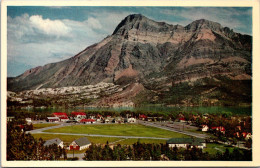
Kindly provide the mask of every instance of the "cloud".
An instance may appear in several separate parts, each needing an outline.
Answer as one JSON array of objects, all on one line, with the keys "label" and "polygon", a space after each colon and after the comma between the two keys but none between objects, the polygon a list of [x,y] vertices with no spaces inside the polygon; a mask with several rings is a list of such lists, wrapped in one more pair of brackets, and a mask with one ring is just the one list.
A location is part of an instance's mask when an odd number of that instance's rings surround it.
[{"label": "cloud", "polygon": [[45,34],[50,35],[60,36],[64,36],[68,35],[71,30],[70,29],[70,28],[65,25],[62,21],[58,20],[43,19],[42,16],[38,15],[34,15],[30,17],[29,20],[32,26]]},{"label": "cloud", "polygon": [[[22,14],[24,15],[13,17],[8,17],[8,27],[7,31],[8,39],[7,51],[8,55],[8,75],[11,76],[16,76],[24,72],[24,68],[40,66],[50,63],[60,61],[69,58],[73,56],[88,46],[100,41],[107,36],[106,32],[102,31],[102,26],[99,21],[93,17],[89,17],[87,20],[81,21],[76,21],[67,19],[59,20],[43,19],[42,15],[34,15],[30,16],[27,14]],[[13,70],[14,66],[21,70]],[[20,62],[20,66],[15,66],[19,64]],[[13,61],[16,64],[12,64]]]},{"label": "cloud", "polygon": [[176,24],[177,23],[182,25],[185,26],[193,21],[200,19],[206,19],[212,21],[218,22],[219,23],[224,27],[228,27],[235,30],[236,31],[241,32],[241,30],[249,30],[248,32],[251,32],[248,27],[249,25],[245,23],[243,19],[247,19],[251,18],[252,13],[251,9],[248,8],[244,10],[240,10],[236,8],[232,8],[212,7],[204,7],[192,8],[186,7],[188,8],[174,9],[166,9],[161,11],[162,14],[170,15],[177,18],[182,18],[182,20],[178,22],[173,21],[172,24]]},{"label": "cloud", "polygon": [[99,20],[96,19],[92,17],[91,17],[89,18],[88,18],[87,22],[86,20],[87,25],[94,29],[101,29],[102,27],[102,26],[99,21]]}]

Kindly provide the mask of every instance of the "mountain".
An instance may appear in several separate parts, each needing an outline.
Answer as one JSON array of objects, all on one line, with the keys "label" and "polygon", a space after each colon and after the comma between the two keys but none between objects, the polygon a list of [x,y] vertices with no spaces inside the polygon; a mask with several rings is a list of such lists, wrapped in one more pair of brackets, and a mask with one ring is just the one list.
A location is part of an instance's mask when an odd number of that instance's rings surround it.
[{"label": "mountain", "polygon": [[[103,99],[98,103],[113,102],[138,96],[134,101],[137,103],[145,99],[137,100],[144,95],[148,94],[153,96],[144,98],[156,104],[162,100],[166,100],[165,96],[171,97],[172,94],[177,94],[177,92],[171,93],[175,88],[182,87],[185,81],[189,87],[194,86],[206,88],[198,91],[200,94],[216,87],[213,91],[221,88],[221,93],[224,92],[222,87],[225,83],[225,89],[229,90],[231,82],[237,82],[246,87],[252,88],[250,85],[252,73],[251,67],[252,61],[252,36],[239,34],[227,27],[223,27],[218,23],[203,19],[195,21],[186,26],[168,24],[164,22],[156,22],[140,14],[134,14],[128,16],[118,24],[112,35],[107,37],[100,42],[88,47],[74,56],[64,61],[49,64],[31,69],[14,78],[8,78],[8,90],[16,92],[44,88],[56,88],[70,86],[80,86],[100,83],[101,82],[113,83],[124,87],[129,90],[128,94],[111,95]],[[251,91],[247,89],[245,94],[244,91],[236,93],[232,98],[226,98],[232,100],[244,94],[246,98],[246,102],[250,102]],[[171,99],[160,103],[172,104]],[[193,83],[200,81],[198,86]],[[182,101],[187,102],[186,98]]]}]

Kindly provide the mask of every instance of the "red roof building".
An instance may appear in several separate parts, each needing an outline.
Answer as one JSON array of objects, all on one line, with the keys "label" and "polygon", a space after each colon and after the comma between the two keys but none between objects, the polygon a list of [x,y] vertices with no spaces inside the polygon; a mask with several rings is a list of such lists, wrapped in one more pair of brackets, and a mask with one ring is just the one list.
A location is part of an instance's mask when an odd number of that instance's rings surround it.
[{"label": "red roof building", "polygon": [[97,121],[93,119],[81,119],[80,122],[83,123],[95,123]]},{"label": "red roof building", "polygon": [[223,126],[219,126],[217,127],[211,127],[212,130],[216,130],[222,132],[220,133],[225,133],[225,128]]},{"label": "red roof building", "polygon": [[61,120],[59,121],[65,122],[63,121],[68,121],[69,119],[66,113],[59,112],[57,113],[53,113],[54,118],[55,117],[57,117]]},{"label": "red roof building", "polygon": [[147,119],[147,116],[142,114],[143,115],[139,115],[139,119],[143,120]]},{"label": "red roof building", "polygon": [[62,112],[56,112],[58,113],[53,113],[53,116],[58,117],[67,117],[67,114]]}]

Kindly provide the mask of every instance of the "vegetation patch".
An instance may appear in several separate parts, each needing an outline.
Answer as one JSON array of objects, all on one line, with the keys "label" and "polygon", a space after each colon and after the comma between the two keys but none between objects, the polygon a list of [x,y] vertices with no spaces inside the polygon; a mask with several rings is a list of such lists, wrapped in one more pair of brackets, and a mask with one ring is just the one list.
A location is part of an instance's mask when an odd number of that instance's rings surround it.
[{"label": "vegetation patch", "polygon": [[185,137],[189,137],[189,136],[182,134],[157,128],[135,124],[109,124],[105,125],[75,125],[71,126],[52,129],[44,131],[45,132],[53,132],[68,133],[89,134],[109,135],[124,136],[131,136],[150,137],[169,138],[176,137],[174,138]]},{"label": "vegetation patch", "polygon": [[48,123],[43,123],[45,124],[41,123],[39,124],[33,124],[33,129],[39,129],[43,128],[48,127],[59,125],[60,124]]}]

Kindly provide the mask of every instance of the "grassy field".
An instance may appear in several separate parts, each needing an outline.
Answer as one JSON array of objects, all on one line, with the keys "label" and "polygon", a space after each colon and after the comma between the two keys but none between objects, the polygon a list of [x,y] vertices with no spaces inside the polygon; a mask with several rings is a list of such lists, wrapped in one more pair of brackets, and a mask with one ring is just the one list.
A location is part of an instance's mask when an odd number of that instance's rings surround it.
[{"label": "grassy field", "polygon": [[207,143],[206,147],[207,145],[207,147],[203,149],[204,152],[208,152],[210,154],[216,154],[218,152],[222,153],[225,152],[226,148],[228,148],[230,152],[232,152],[234,148],[235,147],[226,147],[226,146],[222,144],[212,143]]},{"label": "grassy field", "polygon": [[144,143],[148,144],[152,143],[157,144],[163,143],[164,145],[166,142],[166,140],[162,140],[150,139],[124,139],[115,143],[116,144],[127,145],[131,145],[135,143],[139,140],[140,143]]},{"label": "grassy field", "polygon": [[174,137],[176,138],[185,137],[189,137],[189,136],[182,134],[165,130],[153,127],[146,126],[135,124],[109,124],[105,125],[75,125],[71,126],[52,129],[44,131],[45,132],[51,132],[70,133],[91,134],[107,135],[126,136],[132,136],[151,137],[170,138]]},{"label": "grassy field", "polygon": [[46,123],[42,124],[44,123],[40,123],[38,124],[33,124],[33,129],[38,129],[48,127],[59,125],[59,124],[50,123]]}]

